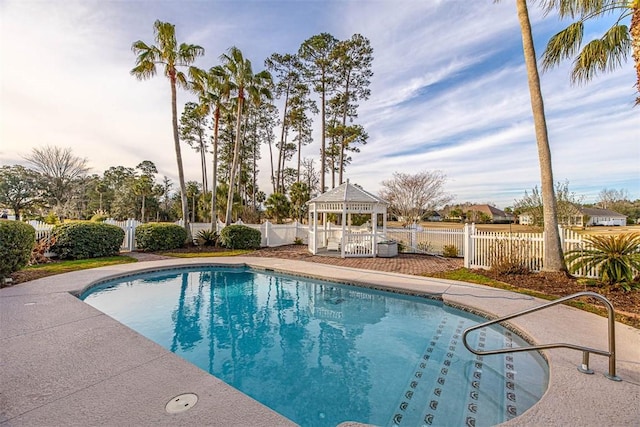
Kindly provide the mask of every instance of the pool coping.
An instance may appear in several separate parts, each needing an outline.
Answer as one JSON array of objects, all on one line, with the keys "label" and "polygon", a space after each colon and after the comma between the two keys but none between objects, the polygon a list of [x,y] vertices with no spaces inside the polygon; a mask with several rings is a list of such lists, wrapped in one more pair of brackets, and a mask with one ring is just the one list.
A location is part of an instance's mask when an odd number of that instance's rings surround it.
[{"label": "pool coping", "polygon": [[[502,316],[547,302],[532,297],[498,289],[455,281],[273,258],[221,257],[161,260],[117,265],[52,276],[0,290],[0,425],[177,425],[201,425],[205,424],[286,426],[295,424],[74,297],[93,284],[119,276],[173,267],[207,265],[229,265],[250,267],[416,294],[428,294],[452,305],[495,316]],[[543,352],[549,363],[550,373],[548,390],[539,402],[527,411],[504,425],[640,425],[640,330],[616,322],[617,375],[624,380],[616,383],[604,377],[608,367],[608,358],[591,355],[590,365],[596,375],[586,375],[576,371],[583,355],[576,350],[554,349]],[[605,318],[570,307],[559,305],[512,320],[512,325],[536,343],[567,342],[602,349],[607,349],[607,322]],[[195,393],[200,397],[194,408],[179,414],[168,414],[164,404],[181,393]]]}]

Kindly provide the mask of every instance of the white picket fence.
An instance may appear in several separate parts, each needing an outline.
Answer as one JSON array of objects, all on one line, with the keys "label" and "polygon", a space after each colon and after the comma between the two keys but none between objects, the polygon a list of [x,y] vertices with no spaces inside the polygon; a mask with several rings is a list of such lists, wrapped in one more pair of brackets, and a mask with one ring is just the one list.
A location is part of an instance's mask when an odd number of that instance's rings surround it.
[{"label": "white picket fence", "polygon": [[459,228],[455,229],[449,229],[397,228],[387,228],[386,239],[394,240],[400,243],[403,252],[407,253],[423,253],[437,255],[442,255],[444,251],[445,246],[454,246],[457,250],[460,257],[464,257],[464,241],[465,231]]},{"label": "white picket fence", "polygon": [[[405,229],[389,228],[382,238],[395,240],[400,243],[403,252],[442,255],[446,246],[453,246],[457,249],[459,257],[464,257],[464,267],[488,269],[499,260],[512,260],[532,271],[539,271],[543,268],[544,248],[544,233],[511,233],[478,231],[474,224],[467,224],[461,229],[423,229],[419,228]],[[309,233],[308,227],[297,222],[286,224],[274,224],[267,222],[260,224],[245,224],[240,220],[235,224],[242,224],[260,231],[262,236],[261,246],[270,247],[291,244],[299,240],[307,245]],[[105,223],[120,226],[125,232],[121,251],[135,251],[135,229],[141,222],[131,219],[123,221],[108,219]],[[583,240],[581,235],[571,230],[561,228],[561,243],[565,252],[578,249],[589,249],[588,243]],[[32,221],[28,222],[36,229],[36,240],[48,237],[53,226],[41,222]],[[192,234],[195,238],[199,231],[211,229],[210,223],[190,223]],[[584,277],[597,277],[597,270],[578,271],[576,275]],[[218,222],[216,227],[218,232],[225,227],[224,223]],[[182,220],[175,223],[182,226]]]},{"label": "white picket fence", "polygon": [[[538,233],[507,233],[478,231],[473,224],[466,224],[464,231],[464,267],[469,268],[478,268],[487,269],[502,261],[513,262],[534,272],[541,271],[543,267],[544,251],[544,232]],[[572,230],[560,227],[560,239],[564,253],[575,250],[586,250],[592,247],[580,234]],[[581,277],[588,277],[593,278],[598,277],[598,271],[594,269],[581,269],[572,274]]]}]

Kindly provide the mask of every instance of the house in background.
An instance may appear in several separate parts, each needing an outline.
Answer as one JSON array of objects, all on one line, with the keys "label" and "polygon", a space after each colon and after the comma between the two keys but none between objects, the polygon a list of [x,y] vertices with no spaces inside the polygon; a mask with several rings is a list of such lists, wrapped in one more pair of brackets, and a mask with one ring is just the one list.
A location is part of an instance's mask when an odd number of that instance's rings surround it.
[{"label": "house in background", "polygon": [[585,226],[623,226],[627,224],[627,216],[618,213],[610,210],[597,208],[580,208],[583,218],[587,220]]},{"label": "house in background", "polygon": [[425,212],[421,219],[424,221],[433,222],[439,222],[443,221],[443,219],[442,215],[438,212],[434,210],[433,210]]},{"label": "house in background", "polygon": [[[627,216],[618,213],[610,210],[597,208],[577,207],[576,210],[577,211],[576,215],[572,215],[568,218],[559,218],[559,224],[565,226],[587,227],[588,226],[624,226],[627,222]],[[531,225],[535,223],[532,215],[528,213],[522,213],[519,217],[519,223],[523,225]]]},{"label": "house in background", "polygon": [[472,205],[466,209],[466,220],[469,222],[475,222],[479,223],[483,222],[500,223],[508,223],[513,222],[514,216],[503,211],[493,206],[486,204],[482,205]]}]

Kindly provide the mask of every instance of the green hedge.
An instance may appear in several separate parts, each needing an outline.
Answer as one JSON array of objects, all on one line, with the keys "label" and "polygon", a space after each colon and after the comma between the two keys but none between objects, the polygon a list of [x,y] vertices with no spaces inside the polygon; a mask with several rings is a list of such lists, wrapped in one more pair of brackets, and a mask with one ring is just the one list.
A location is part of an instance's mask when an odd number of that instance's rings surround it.
[{"label": "green hedge", "polygon": [[222,246],[231,249],[256,249],[260,248],[262,239],[260,231],[244,225],[229,225],[222,229],[219,240]]},{"label": "green hedge", "polygon": [[55,243],[51,246],[51,251],[57,254],[60,259],[83,259],[117,255],[122,244],[125,234],[124,230],[117,226],[108,224],[92,222],[73,222],[56,225],[52,231]]},{"label": "green hedge", "polygon": [[179,225],[167,223],[148,223],[136,227],[136,246],[138,250],[145,251],[156,251],[169,250],[183,247],[187,239],[187,233],[185,229]]},{"label": "green hedge", "polygon": [[19,270],[28,264],[33,249],[35,244],[35,229],[31,225],[18,221],[0,220],[0,280],[4,279],[14,272]]}]

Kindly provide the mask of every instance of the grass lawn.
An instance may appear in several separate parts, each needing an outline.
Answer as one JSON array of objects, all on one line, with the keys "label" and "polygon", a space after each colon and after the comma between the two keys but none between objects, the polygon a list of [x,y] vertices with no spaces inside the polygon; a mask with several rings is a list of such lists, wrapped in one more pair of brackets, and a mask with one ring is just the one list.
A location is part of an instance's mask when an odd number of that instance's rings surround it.
[{"label": "grass lawn", "polygon": [[54,261],[47,263],[28,266],[21,270],[10,275],[14,285],[15,284],[37,279],[53,275],[87,269],[119,264],[132,263],[138,261],[132,257],[120,255],[122,256],[103,257],[88,259],[61,261]]}]

